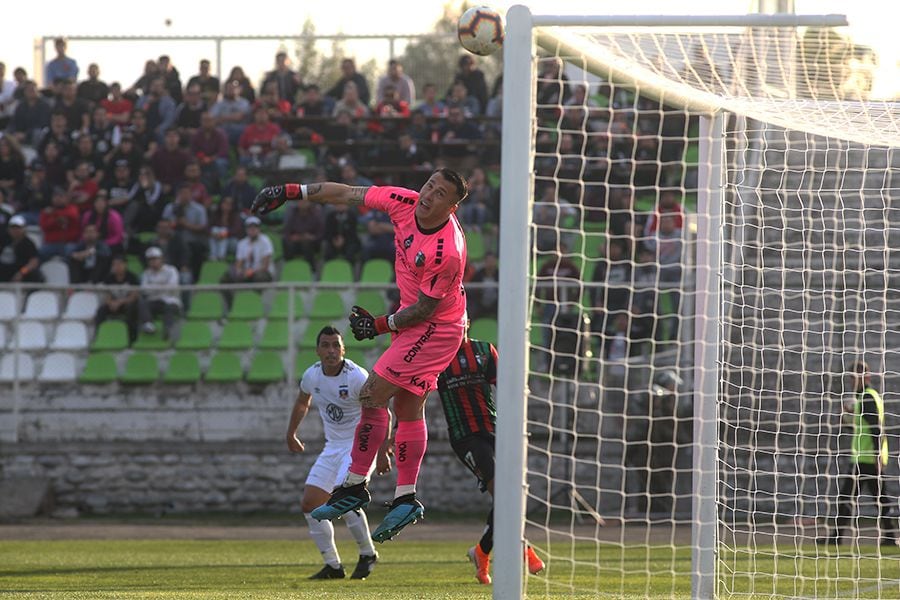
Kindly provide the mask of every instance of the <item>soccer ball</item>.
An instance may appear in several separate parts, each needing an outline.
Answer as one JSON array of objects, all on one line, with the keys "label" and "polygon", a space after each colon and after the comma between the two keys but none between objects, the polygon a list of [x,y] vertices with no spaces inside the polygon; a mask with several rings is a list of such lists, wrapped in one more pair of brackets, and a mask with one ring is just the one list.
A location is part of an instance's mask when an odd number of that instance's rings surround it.
[{"label": "soccer ball", "polygon": [[481,6],[468,9],[460,18],[458,24],[458,37],[460,42],[465,49],[477,55],[486,56],[498,50],[502,45],[504,36],[502,19],[499,13],[488,7]]}]

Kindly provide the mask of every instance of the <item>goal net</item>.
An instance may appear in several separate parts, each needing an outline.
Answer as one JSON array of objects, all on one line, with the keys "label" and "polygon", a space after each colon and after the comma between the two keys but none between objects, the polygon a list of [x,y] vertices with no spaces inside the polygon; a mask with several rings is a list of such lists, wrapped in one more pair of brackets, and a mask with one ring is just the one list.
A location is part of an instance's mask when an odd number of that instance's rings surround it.
[{"label": "goal net", "polygon": [[[497,447],[495,597],[526,597],[743,598],[900,597],[900,550],[882,545],[890,534],[871,490],[852,491],[855,392],[846,374],[855,361],[866,360],[886,407],[882,430],[889,439],[890,461],[881,470],[889,518],[897,517],[898,442],[892,436],[894,390],[900,375],[900,295],[896,294],[897,213],[891,204],[900,184],[900,106],[867,99],[871,85],[870,55],[830,29],[786,27],[600,27],[522,26],[531,16],[508,17],[505,66],[501,255],[499,426]],[[528,574],[520,551],[526,540],[548,564],[543,573]],[[838,524],[842,544],[820,543],[833,538]]]}]

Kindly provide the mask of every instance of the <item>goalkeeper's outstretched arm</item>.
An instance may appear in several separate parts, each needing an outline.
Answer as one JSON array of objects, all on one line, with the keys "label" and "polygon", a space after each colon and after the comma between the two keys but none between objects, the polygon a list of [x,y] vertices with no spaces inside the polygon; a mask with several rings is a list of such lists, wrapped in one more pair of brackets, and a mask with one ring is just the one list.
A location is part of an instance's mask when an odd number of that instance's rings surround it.
[{"label": "goalkeeper's outstretched arm", "polygon": [[369,186],[349,186],[344,184],[332,182],[304,184],[291,183],[263,188],[256,197],[251,208],[252,212],[260,214],[265,214],[278,208],[288,200],[305,199],[321,204],[340,204],[358,206],[363,204]]}]

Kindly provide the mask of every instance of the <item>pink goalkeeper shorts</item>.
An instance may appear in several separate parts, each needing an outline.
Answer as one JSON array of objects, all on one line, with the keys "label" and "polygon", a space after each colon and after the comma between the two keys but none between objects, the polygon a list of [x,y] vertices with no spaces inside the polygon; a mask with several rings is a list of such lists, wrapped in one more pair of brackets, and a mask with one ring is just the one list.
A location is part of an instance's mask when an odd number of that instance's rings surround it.
[{"label": "pink goalkeeper shorts", "polygon": [[376,362],[373,369],[379,376],[396,385],[417,395],[424,395],[436,388],[437,377],[450,363],[460,347],[463,338],[464,328],[463,323],[441,323],[423,322],[393,335],[391,344]]}]

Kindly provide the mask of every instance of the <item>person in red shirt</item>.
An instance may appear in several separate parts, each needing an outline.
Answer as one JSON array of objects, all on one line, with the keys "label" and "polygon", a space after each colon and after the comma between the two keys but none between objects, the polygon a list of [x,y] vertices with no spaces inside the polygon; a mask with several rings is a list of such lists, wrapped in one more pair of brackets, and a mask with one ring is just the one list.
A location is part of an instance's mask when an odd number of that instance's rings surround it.
[{"label": "person in red shirt", "polygon": [[113,82],[109,88],[109,98],[100,101],[100,105],[106,109],[108,119],[112,122],[119,125],[127,125],[131,119],[131,113],[133,109],[133,102],[122,95],[121,85],[117,82]]},{"label": "person in red shirt", "polygon": [[77,208],[79,215],[84,213],[93,207],[94,200],[97,195],[99,188],[98,184],[91,176],[91,169],[90,164],[86,161],[81,161],[77,163],[73,173],[73,179],[70,184],[69,191],[73,205]]},{"label": "person in red shirt", "polygon": [[373,112],[375,118],[369,124],[369,130],[376,134],[389,138],[394,139],[405,129],[405,121],[395,121],[391,119],[407,119],[410,115],[409,103],[400,99],[397,88],[393,84],[388,84],[384,88],[382,97]]},{"label": "person in red shirt", "polygon": [[683,229],[683,210],[678,198],[677,193],[671,190],[666,190],[661,193],[658,202],[656,212],[650,215],[645,223],[644,236],[649,237],[654,235],[658,228],[660,219],[663,214],[672,213],[675,218],[674,226],[678,229]]},{"label": "person in red shirt", "polygon": [[270,119],[277,120],[290,115],[291,109],[291,102],[286,99],[280,98],[278,94],[278,83],[275,81],[269,81],[264,87],[258,99],[254,105],[254,110],[258,108],[264,108],[267,112]]},{"label": "person in red shirt", "polygon": [[239,161],[245,165],[254,165],[261,162],[262,158],[271,151],[273,139],[282,132],[281,128],[276,124],[270,121],[267,110],[261,106],[254,110],[254,121],[245,128],[239,139],[238,147]]},{"label": "person in red shirt", "polygon": [[39,225],[43,235],[43,242],[39,250],[39,258],[43,262],[55,256],[65,256],[66,245],[79,241],[81,232],[79,211],[74,205],[70,204],[68,192],[61,188],[55,188],[52,197],[52,205],[44,208],[39,217]]}]

